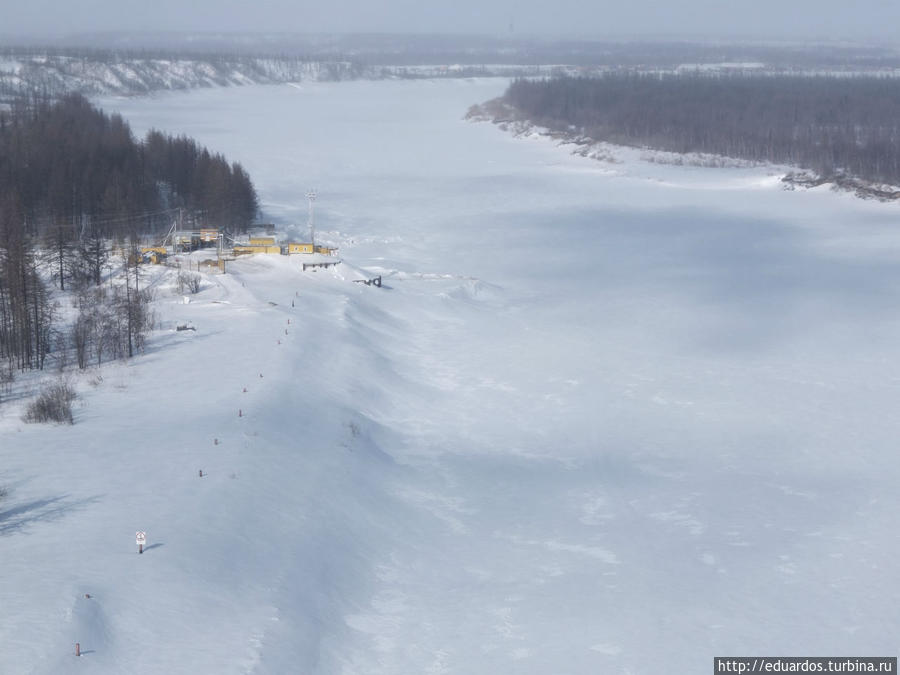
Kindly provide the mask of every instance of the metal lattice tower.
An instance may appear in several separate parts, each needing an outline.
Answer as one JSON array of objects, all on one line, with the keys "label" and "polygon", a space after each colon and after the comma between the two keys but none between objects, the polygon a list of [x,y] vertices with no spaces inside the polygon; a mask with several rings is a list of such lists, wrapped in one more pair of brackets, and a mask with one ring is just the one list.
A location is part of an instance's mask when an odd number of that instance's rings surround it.
[{"label": "metal lattice tower", "polygon": [[314,203],[317,195],[315,190],[311,190],[305,195],[309,201],[308,210],[308,222],[310,233],[310,241],[313,246],[315,246],[315,237],[314,214]]}]

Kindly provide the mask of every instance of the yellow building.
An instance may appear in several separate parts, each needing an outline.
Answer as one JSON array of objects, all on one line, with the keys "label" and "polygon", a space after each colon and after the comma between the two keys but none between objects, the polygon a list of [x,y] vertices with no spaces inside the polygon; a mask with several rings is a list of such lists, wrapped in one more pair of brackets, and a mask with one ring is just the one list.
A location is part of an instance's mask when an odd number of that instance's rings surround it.
[{"label": "yellow building", "polygon": [[338,248],[326,247],[328,246],[315,245],[311,243],[300,243],[292,242],[287,245],[288,254],[310,254],[317,253],[331,256],[336,254]]},{"label": "yellow building", "polygon": [[250,246],[270,246],[275,244],[275,237],[250,237]]},{"label": "yellow building", "polygon": [[310,254],[314,252],[314,248],[313,244],[309,243],[288,243],[288,253],[291,254],[308,253]]},{"label": "yellow building", "polygon": [[236,255],[256,254],[260,253],[269,254],[281,254],[281,247],[276,245],[256,245],[251,243],[250,245],[235,245],[233,248],[233,254]]}]

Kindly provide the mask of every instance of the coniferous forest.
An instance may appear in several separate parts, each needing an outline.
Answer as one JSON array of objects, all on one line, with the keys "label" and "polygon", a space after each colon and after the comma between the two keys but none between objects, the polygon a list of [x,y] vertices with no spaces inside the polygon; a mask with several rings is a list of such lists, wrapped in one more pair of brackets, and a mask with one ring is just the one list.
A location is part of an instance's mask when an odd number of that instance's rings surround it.
[{"label": "coniferous forest", "polygon": [[[95,360],[133,354],[147,328],[146,295],[139,292],[137,274],[131,286],[125,260],[126,286],[121,297],[106,298],[100,285],[113,242],[135,249],[141,236],[164,233],[180,210],[196,223],[240,232],[254,220],[258,210],[257,194],[245,169],[196,144],[192,139],[151,131],[143,142],[135,139],[127,123],[118,115],[107,115],[90,104],[83,96],[74,93],[55,102],[36,98],[18,100],[8,111],[0,111],[0,361],[10,368],[40,368],[56,343],[75,348],[79,367],[84,367],[92,352]],[[54,329],[54,305],[50,296],[49,279],[61,290],[79,291],[79,317],[70,335]]]},{"label": "coniferous forest", "polygon": [[136,230],[148,234],[172,220],[156,212],[182,206],[210,225],[239,230],[254,220],[258,206],[255,190],[246,171],[238,164],[229,164],[222,155],[213,154],[187,137],[172,137],[152,130],[143,142],[136,141],[127,123],[119,115],[108,115],[93,107],[82,95],[70,94],[57,102],[20,100],[8,113],[0,113],[0,194],[16,196],[21,210],[21,223],[28,235],[41,236],[63,223],[77,235],[88,229],[112,238]]},{"label": "coniferous forest", "polygon": [[821,76],[612,73],[599,77],[513,81],[502,99],[532,122],[560,132],[584,134],[595,140],[683,153],[696,152],[802,167],[825,177],[847,176],[871,182],[900,185],[900,78],[864,76]]}]

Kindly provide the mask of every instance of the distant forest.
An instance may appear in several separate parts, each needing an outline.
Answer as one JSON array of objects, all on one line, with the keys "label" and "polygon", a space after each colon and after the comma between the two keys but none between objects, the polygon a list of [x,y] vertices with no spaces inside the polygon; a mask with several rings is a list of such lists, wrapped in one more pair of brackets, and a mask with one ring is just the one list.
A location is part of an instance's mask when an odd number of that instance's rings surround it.
[{"label": "distant forest", "polygon": [[[18,100],[11,110],[0,112],[0,365],[5,361],[9,369],[43,367],[45,357],[54,347],[54,340],[77,346],[79,366],[84,367],[86,345],[93,345],[98,363],[107,354],[131,356],[147,325],[144,307],[146,296],[137,292],[137,277],[121,298],[113,298],[108,321],[97,318],[102,307],[100,286],[113,242],[119,242],[121,250],[136,250],[141,235],[163,232],[174,220],[177,209],[184,209],[188,217],[202,224],[240,230],[253,222],[258,210],[257,194],[247,173],[238,163],[231,164],[185,137],[172,137],[152,130],[143,142],[136,141],[127,123],[118,115],[109,116],[92,106],[83,96],[74,94],[55,102],[33,98]],[[45,280],[50,276],[62,291],[68,288],[79,291],[80,312],[75,335],[65,335],[54,328],[54,307]],[[89,337],[88,329],[105,332]]]},{"label": "distant forest", "polygon": [[617,73],[593,78],[565,78],[513,81],[502,99],[530,121],[560,132],[583,134],[595,140],[683,153],[696,152],[803,167],[825,177],[849,176],[871,182],[900,185],[900,79],[885,77],[793,76]]}]

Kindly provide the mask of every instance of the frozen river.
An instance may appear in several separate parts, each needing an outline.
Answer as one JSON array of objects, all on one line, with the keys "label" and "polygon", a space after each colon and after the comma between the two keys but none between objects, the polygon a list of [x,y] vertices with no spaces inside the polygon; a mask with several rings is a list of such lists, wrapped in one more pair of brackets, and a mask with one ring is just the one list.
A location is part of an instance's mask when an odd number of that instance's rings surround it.
[{"label": "frozen river", "polygon": [[[715,655],[894,655],[900,650],[896,542],[900,381],[900,243],[897,207],[826,191],[782,191],[774,168],[708,169],[652,164],[625,150],[616,164],[580,158],[544,139],[517,139],[491,126],[463,121],[468,106],[501,94],[504,82],[448,80],[333,83],[217,89],[101,103],[124,114],[140,135],[150,128],[189,135],[247,168],[258,189],[266,219],[305,232],[307,189],[318,189],[316,220],[321,240],[338,245],[346,262],[383,276],[387,287],[352,313],[334,339],[362,350],[357,378],[343,399],[372,425],[373,438],[392,466],[381,489],[390,497],[366,516],[378,536],[360,543],[366,588],[347,602],[312,669],[364,673],[690,673],[707,671]],[[335,358],[325,345],[313,345],[317,360]]]}]

